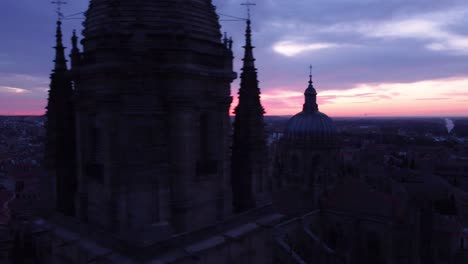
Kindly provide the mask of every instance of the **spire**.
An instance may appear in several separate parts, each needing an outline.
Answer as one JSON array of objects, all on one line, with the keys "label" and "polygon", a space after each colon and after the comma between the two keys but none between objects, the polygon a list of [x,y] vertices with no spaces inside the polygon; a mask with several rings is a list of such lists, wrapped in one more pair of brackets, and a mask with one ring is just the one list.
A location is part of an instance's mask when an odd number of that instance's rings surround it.
[{"label": "spire", "polygon": [[242,212],[251,209],[258,205],[260,194],[268,191],[263,179],[266,174],[267,154],[264,120],[263,116],[265,112],[260,100],[260,90],[258,86],[258,77],[254,62],[251,28],[251,21],[249,18],[247,21],[245,52],[242,71],[240,78],[241,80],[239,92],[239,103],[235,110],[235,116],[233,140],[232,146],[231,177],[233,192],[233,203],[235,212]]},{"label": "spire", "polygon": [[79,48],[78,47],[78,37],[76,36],[76,32],[74,29],[73,34],[71,39],[72,43],[72,48],[70,56],[71,60],[71,65],[72,69],[79,65],[80,63],[80,57],[81,57]]},{"label": "spire", "polygon": [[53,197],[55,201],[55,209],[60,212],[66,215],[74,215],[75,211],[75,205],[76,179],[75,126],[75,117],[73,101],[73,94],[72,81],[67,68],[67,61],[65,58],[65,49],[62,42],[61,20],[57,21],[57,27],[55,51],[55,65],[51,77],[46,117],[45,167],[53,178],[55,188]]},{"label": "spire", "polygon": [[228,48],[229,38],[228,39],[227,34],[228,33],[224,32],[223,44],[227,47],[225,48]]},{"label": "spire", "polygon": [[236,113],[239,111],[252,111],[256,110],[263,115],[264,111],[260,101],[260,90],[258,86],[258,81],[257,70],[255,67],[255,59],[253,53],[252,39],[251,24],[251,19],[247,20],[246,39],[246,43],[244,47],[245,51],[243,62],[243,66],[241,76],[241,85],[239,91],[239,104],[236,109]]},{"label": "spire", "polygon": [[314,86],[311,85],[313,84],[312,77],[312,72],[313,68],[311,64],[310,66],[310,73],[309,78],[310,76],[309,83],[309,88]]},{"label": "spire", "polygon": [[253,51],[254,47],[252,45],[252,36],[251,25],[251,21],[249,18],[247,21],[246,35],[245,33],[246,39],[246,43],[244,47],[245,51],[243,62],[245,62],[243,64],[244,70],[248,68],[255,68],[255,60],[253,55]]},{"label": "spire", "polygon": [[76,35],[76,30],[73,30],[72,39],[71,38],[72,42],[72,50],[77,50],[78,48],[77,44],[78,40],[78,37]]},{"label": "spire", "polygon": [[233,45],[233,41],[232,37],[230,37],[228,42],[228,46],[229,50],[233,51],[232,50]]},{"label": "spire", "polygon": [[56,46],[54,47],[56,51],[55,58],[54,62],[55,62],[54,72],[65,71],[67,70],[67,66],[66,64],[67,60],[65,58],[65,51],[64,53],[65,47],[63,46],[62,39],[62,32],[61,27],[62,23],[59,19],[57,22],[56,37]]},{"label": "spire", "polygon": [[308,112],[306,113],[314,112],[318,112],[317,97],[317,93],[313,85],[312,74],[312,64],[310,67],[309,83],[308,87],[305,92],[305,103],[303,107],[303,112]]}]

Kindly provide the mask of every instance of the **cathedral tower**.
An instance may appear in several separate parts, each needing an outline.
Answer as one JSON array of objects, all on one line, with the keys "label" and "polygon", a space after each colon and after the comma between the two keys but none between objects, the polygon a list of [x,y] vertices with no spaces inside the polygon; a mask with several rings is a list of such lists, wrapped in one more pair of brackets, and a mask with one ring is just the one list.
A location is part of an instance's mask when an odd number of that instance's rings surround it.
[{"label": "cathedral tower", "polygon": [[231,171],[233,194],[233,201],[235,212],[241,212],[256,207],[256,200],[267,191],[266,177],[267,157],[264,123],[264,109],[261,104],[260,99],[260,91],[258,84],[257,71],[255,67],[255,62],[251,37],[251,22],[249,18],[247,21],[245,52],[243,63],[239,93],[239,103],[235,110],[234,135],[233,134],[232,157]]},{"label": "cathedral tower", "polygon": [[67,67],[67,62],[65,58],[65,48],[62,42],[61,22],[59,20],[57,24],[55,54],[55,66],[51,75],[51,81],[46,116],[46,140],[45,163],[46,168],[50,176],[51,185],[55,187],[55,196],[51,199],[55,200],[55,208],[61,213],[67,215],[75,215],[76,173],[75,117],[72,98],[73,94],[72,82]]},{"label": "cathedral tower", "polygon": [[77,95],[78,181],[78,216],[84,222],[115,233],[124,240],[147,241],[161,238],[161,234],[185,232],[213,224],[223,219],[231,213],[230,165],[229,160],[229,134],[230,128],[229,109],[232,99],[230,95],[230,84],[236,76],[232,69],[233,54],[229,47],[221,42],[220,25],[211,0],[115,0],[111,1],[91,0],[84,25],[83,53],[73,72]]}]

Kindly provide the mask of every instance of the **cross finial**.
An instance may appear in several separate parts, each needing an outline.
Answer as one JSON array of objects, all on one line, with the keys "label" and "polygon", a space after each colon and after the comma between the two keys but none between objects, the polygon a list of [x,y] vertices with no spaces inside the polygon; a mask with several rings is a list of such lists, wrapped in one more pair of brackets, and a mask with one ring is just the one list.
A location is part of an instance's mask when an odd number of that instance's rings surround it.
[{"label": "cross finial", "polygon": [[62,0],[57,0],[50,2],[55,5],[56,5],[56,11],[58,18],[59,21],[63,19],[64,17],[62,11],[62,6],[66,4],[67,4],[67,2]]},{"label": "cross finial", "polygon": [[309,68],[310,68],[310,76],[309,74],[310,79],[309,84],[313,83],[312,82],[312,75],[313,67],[311,64]]},{"label": "cross finial", "polygon": [[241,4],[241,5],[246,6],[247,10],[248,18],[249,21],[251,17],[251,11],[250,13],[251,7],[252,6],[256,6],[256,4],[255,3],[251,3],[250,0],[246,0],[246,2]]}]

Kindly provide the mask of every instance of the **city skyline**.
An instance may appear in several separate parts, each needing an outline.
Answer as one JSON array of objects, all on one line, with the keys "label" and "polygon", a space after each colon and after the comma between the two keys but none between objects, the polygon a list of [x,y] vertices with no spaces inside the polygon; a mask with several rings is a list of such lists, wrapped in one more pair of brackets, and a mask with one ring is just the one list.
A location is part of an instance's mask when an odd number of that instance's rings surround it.
[{"label": "city skyline", "polygon": [[0,28],[6,41],[0,42],[0,264],[37,263],[63,264],[100,263],[230,264],[313,263],[319,264],[392,263],[468,264],[468,74],[468,27],[468,5],[460,1],[410,0],[295,0],[79,0],[51,0],[40,3],[26,0],[7,4]]},{"label": "city skyline", "polygon": [[[253,37],[263,103],[268,115],[292,115],[302,108],[304,90],[307,86],[309,63],[314,64],[314,84],[317,89],[320,109],[333,117],[350,116],[466,116],[468,97],[468,75],[465,71],[468,67],[468,28],[463,26],[468,18],[468,5],[460,1],[431,2],[415,1],[394,1],[383,4],[373,0],[351,1],[297,1],[293,4],[286,5],[281,0],[268,1],[255,1],[257,5],[253,11]],[[46,103],[50,72],[52,68],[54,24],[56,19],[53,6],[28,0],[19,2],[6,2],[4,21],[0,27],[7,41],[0,44],[0,115],[43,115]],[[234,38],[235,71],[240,73],[245,24],[241,21],[222,21],[222,30]],[[246,16],[240,0],[233,1],[213,1],[222,20],[231,20],[224,15]],[[69,52],[71,31],[76,28],[80,32],[82,19],[64,20],[64,40]],[[86,9],[89,1],[70,1],[64,8],[65,15],[77,13]],[[231,108],[237,106],[238,79],[231,86],[234,101]],[[15,30],[10,29],[15,24]]]}]

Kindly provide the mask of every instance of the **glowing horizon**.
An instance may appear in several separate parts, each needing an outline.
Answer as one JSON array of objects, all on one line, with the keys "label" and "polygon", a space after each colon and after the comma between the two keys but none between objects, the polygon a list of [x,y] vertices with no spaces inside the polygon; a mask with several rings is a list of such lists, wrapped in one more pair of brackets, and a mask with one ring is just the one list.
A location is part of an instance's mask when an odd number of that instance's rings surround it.
[{"label": "glowing horizon", "polygon": [[[318,84],[314,84],[318,91],[318,102],[320,110],[330,116],[339,117],[384,117],[388,116],[397,117],[422,116],[447,117],[468,116],[468,90],[468,77],[463,77],[405,83],[360,84],[350,89],[342,90],[336,89],[321,91]],[[45,113],[46,100],[43,95],[41,99],[36,99],[31,91],[23,88],[0,86],[0,102],[2,106],[0,110],[0,115],[41,115]],[[274,87],[261,94],[262,104],[265,108],[267,116],[291,116],[301,111],[304,100],[303,87]],[[231,107],[231,114],[239,102],[236,94]]]},{"label": "glowing horizon", "polygon": [[[315,85],[318,91],[318,102],[320,111],[332,117],[358,117],[362,116],[373,117],[395,117],[432,116],[441,117],[448,116],[453,117],[468,116],[468,78],[449,78],[447,79],[423,81],[408,83],[359,84],[353,88],[345,90],[330,90],[322,91]],[[304,94],[296,89],[290,89],[279,87],[262,94],[262,102],[268,115],[278,116],[293,115],[301,111],[304,100]],[[237,98],[233,104],[237,105]]]}]

